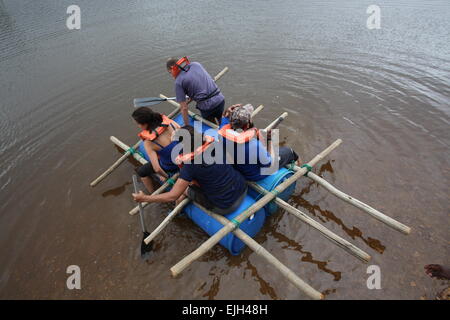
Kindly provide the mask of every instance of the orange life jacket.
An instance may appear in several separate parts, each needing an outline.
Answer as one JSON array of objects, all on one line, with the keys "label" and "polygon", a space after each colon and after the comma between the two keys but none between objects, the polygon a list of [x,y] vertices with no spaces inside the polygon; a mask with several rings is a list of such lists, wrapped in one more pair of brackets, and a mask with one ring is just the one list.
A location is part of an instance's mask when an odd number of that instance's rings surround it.
[{"label": "orange life jacket", "polygon": [[175,161],[176,164],[181,168],[183,164],[184,163],[190,161],[191,161],[197,156],[204,152],[214,141],[214,138],[210,136],[204,136],[205,141],[203,145],[199,147],[193,152],[178,155]]},{"label": "orange life jacket", "polygon": [[230,124],[225,124],[217,133],[226,139],[234,142],[240,144],[248,142],[254,138],[259,136],[259,130],[256,128],[251,128],[247,130],[240,133],[232,129]]},{"label": "orange life jacket", "polygon": [[171,73],[174,78],[176,78],[180,72],[182,70],[186,72],[185,67],[190,64],[190,62],[187,57],[183,57],[177,61],[175,65],[171,67]]},{"label": "orange life jacket", "polygon": [[161,116],[163,120],[160,126],[150,132],[151,131],[145,130],[141,131],[138,135],[142,140],[148,140],[152,141],[156,139],[167,129],[170,124],[175,123],[175,121],[171,119],[164,115]]}]

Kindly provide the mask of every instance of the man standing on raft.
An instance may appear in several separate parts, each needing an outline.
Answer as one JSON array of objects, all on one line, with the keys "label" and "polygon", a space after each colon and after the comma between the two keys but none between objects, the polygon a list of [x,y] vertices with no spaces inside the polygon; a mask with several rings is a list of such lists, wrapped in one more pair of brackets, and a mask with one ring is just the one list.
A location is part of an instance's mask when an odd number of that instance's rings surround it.
[{"label": "man standing on raft", "polygon": [[[189,124],[188,109],[188,104],[193,100],[197,102],[196,106],[200,111],[203,118],[211,122],[215,122],[219,123],[224,109],[225,99],[223,95],[214,80],[207,72],[199,62],[190,62],[186,56],[180,59],[174,58],[169,58],[166,64],[168,72],[175,78],[175,86],[176,100],[180,105],[185,126]],[[189,98],[185,99],[187,95]]]}]

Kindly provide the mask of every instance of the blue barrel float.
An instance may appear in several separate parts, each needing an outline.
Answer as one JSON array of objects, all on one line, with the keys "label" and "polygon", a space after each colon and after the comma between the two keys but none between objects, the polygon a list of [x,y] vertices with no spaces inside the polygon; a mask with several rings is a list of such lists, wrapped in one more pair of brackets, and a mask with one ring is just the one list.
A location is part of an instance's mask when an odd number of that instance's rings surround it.
[{"label": "blue barrel float", "polygon": [[[223,227],[223,225],[203,211],[193,203],[189,203],[184,209],[184,213],[196,224],[209,235],[213,235]],[[254,237],[262,228],[267,217],[271,215],[277,211],[278,207],[273,201],[267,204],[253,215],[240,224],[239,228],[251,237]],[[280,168],[277,172],[257,182],[259,185],[269,191],[273,190],[286,179],[293,175],[293,172],[285,168]],[[225,216],[228,220],[231,220],[247,209],[263,196],[257,192],[249,188],[246,196],[237,210]],[[244,243],[231,232],[219,242],[224,247],[233,255],[239,255],[245,247]],[[296,183],[295,182],[277,197],[287,201],[294,191]],[[213,137],[217,138],[217,130],[216,130],[202,123],[202,131]],[[139,151],[143,154],[145,159],[149,160],[148,156],[144,148],[143,143],[139,144]],[[179,115],[173,119],[179,124],[183,123],[182,116]],[[191,125],[193,125],[193,119],[190,117]]]}]

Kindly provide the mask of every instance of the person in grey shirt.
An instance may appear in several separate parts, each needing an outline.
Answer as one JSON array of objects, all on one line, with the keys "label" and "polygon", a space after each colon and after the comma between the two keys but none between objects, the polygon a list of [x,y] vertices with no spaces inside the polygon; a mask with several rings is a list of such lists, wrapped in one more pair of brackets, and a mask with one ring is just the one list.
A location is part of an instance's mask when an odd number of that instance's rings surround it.
[{"label": "person in grey shirt", "polygon": [[191,62],[185,57],[180,59],[176,58],[169,58],[166,65],[168,71],[175,79],[175,86],[176,100],[180,105],[185,126],[189,124],[188,111],[188,103],[192,100],[197,102],[196,108],[200,110],[202,118],[220,124],[221,117],[224,109],[225,99],[217,85],[213,79],[199,62]]}]

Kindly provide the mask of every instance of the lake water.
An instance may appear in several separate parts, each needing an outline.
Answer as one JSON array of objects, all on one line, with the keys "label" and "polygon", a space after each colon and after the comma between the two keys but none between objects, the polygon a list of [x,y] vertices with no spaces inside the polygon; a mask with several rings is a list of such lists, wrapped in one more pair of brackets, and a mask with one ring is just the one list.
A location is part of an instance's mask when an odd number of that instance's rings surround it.
[{"label": "lake water", "polygon": [[[397,232],[337,198],[306,178],[300,179],[290,203],[373,256],[369,265],[360,262],[288,213],[281,211],[271,218],[255,239],[328,299],[433,299],[449,282],[430,279],[422,268],[428,263],[450,264],[449,208],[450,156],[450,2],[446,0],[376,0],[381,10],[381,29],[368,30],[366,9],[373,1],[222,1],[76,1],[81,9],[81,30],[66,29],[67,8],[73,1],[0,0],[0,298],[197,299],[303,299],[307,298],[272,267],[248,249],[235,258],[218,245],[174,280],[168,269],[207,239],[206,234],[185,217],[177,217],[156,240],[154,253],[149,262],[142,262],[138,251],[142,236],[138,217],[127,215],[133,206],[131,177],[137,164],[127,160],[95,189],[88,184],[122,155],[108,139],[112,134],[130,145],[136,143],[138,130],[131,118],[132,98],[173,94],[173,80],[164,69],[167,57],[187,55],[214,75],[227,65],[231,70],[219,81],[228,105],[239,103],[265,104],[265,109],[257,116],[256,125],[264,127],[285,110],[290,114],[280,127],[282,140],[308,161],[339,137],[344,143],[314,169],[335,186],[412,228],[409,237]],[[155,204],[146,208],[148,229],[154,230],[172,206]],[[70,291],[66,287],[68,265],[80,265],[82,289]],[[380,266],[382,290],[369,290],[366,285],[368,265]],[[166,103],[154,108],[168,114],[174,107]]]}]

